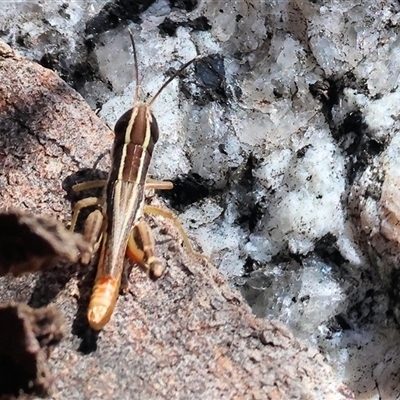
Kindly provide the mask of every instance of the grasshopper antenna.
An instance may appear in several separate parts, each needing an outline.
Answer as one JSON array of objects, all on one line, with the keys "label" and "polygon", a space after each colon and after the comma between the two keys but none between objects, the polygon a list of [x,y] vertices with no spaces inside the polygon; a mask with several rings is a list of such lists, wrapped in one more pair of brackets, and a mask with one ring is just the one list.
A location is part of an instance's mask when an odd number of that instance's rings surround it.
[{"label": "grasshopper antenna", "polygon": [[135,76],[136,84],[134,100],[134,104],[138,102],[139,98],[139,89],[140,85],[139,80],[139,76],[138,63],[137,59],[136,48],[132,32],[129,28],[128,30],[129,32],[132,45],[134,60]]},{"label": "grasshopper antenna", "polygon": [[191,60],[181,66],[181,68],[172,75],[160,88],[148,103],[148,104],[150,108],[160,94],[169,84],[172,81],[178,76],[189,66],[199,58],[198,56]]},{"label": "grasshopper antenna", "polygon": [[[189,66],[199,58],[198,56],[191,60],[181,66],[181,68],[172,75],[160,88],[152,98],[148,104],[150,108],[152,105],[163,90],[178,76]],[[139,96],[139,88],[140,86],[139,81],[139,77],[138,64],[137,59],[136,48],[132,32],[130,29],[128,29],[132,45],[134,59],[135,69],[135,73],[136,87],[135,91],[134,104],[138,102]]]}]

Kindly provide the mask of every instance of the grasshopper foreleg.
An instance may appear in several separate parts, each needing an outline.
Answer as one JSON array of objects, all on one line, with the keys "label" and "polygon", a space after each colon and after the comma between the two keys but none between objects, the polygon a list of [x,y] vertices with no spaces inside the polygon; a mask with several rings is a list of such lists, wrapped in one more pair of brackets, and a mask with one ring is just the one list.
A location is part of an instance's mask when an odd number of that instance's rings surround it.
[{"label": "grasshopper foreleg", "polygon": [[156,215],[160,215],[165,218],[170,219],[178,230],[182,238],[184,246],[190,254],[198,259],[202,259],[208,261],[208,258],[202,254],[195,251],[192,247],[189,239],[184,229],[177,216],[171,211],[167,210],[157,207],[149,205],[144,205],[144,213],[149,214]]},{"label": "grasshopper foreleg", "polygon": [[169,181],[160,181],[147,178],[145,185],[145,189],[148,190],[171,190],[173,187],[173,183]]}]

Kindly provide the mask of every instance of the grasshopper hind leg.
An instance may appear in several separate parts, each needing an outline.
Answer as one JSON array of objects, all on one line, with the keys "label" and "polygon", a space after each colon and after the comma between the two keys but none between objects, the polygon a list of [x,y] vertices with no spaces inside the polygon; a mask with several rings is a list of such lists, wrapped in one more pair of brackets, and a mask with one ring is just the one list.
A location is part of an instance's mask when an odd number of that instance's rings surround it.
[{"label": "grasshopper hind leg", "polygon": [[144,269],[151,279],[157,279],[164,273],[164,267],[155,255],[155,243],[154,236],[150,227],[144,219],[140,219],[133,229],[129,237],[126,254],[135,262]]},{"label": "grasshopper hind leg", "polygon": [[[83,209],[89,207],[97,207],[97,209],[90,213],[85,222],[83,236],[85,241],[89,243],[91,251],[81,254],[81,261],[84,265],[89,264],[91,257],[98,249],[101,239],[101,234],[103,222],[103,215],[99,208],[102,203],[102,199],[98,197],[86,197],[76,202],[74,208],[73,214],[70,227],[70,231],[74,231],[80,214]],[[72,186],[72,191],[76,193],[86,190],[98,188],[102,188],[106,185],[106,181],[102,180],[94,180],[96,181],[91,181],[79,183]]]},{"label": "grasshopper hind leg", "polygon": [[91,259],[92,255],[96,253],[101,243],[102,235],[102,231],[104,220],[103,215],[101,211],[97,209],[90,213],[85,222],[83,236],[84,240],[89,244],[90,248],[90,252],[85,253],[81,255],[81,263],[85,265],[89,264]]}]

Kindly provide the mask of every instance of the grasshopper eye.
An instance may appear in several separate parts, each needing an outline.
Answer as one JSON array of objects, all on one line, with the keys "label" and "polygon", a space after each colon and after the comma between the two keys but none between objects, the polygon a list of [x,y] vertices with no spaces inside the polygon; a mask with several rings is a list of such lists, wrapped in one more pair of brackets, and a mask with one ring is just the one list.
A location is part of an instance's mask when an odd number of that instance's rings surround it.
[{"label": "grasshopper eye", "polygon": [[153,114],[154,113],[151,113],[150,130],[151,137],[153,141],[154,144],[158,141],[159,137],[159,130],[157,121]]},{"label": "grasshopper eye", "polygon": [[114,128],[115,138],[116,136],[116,141],[122,141],[124,138],[130,122],[132,118],[134,110],[134,108],[132,108],[125,112],[118,120]]}]

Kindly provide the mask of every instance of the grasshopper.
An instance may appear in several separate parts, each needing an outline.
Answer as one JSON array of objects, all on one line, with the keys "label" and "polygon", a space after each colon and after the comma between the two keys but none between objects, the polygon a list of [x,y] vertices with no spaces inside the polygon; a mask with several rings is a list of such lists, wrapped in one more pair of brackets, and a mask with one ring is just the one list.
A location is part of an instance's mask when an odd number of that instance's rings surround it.
[{"label": "grasshopper", "polygon": [[109,322],[117,301],[124,269],[125,253],[134,261],[145,269],[149,276],[155,280],[165,272],[163,266],[155,255],[155,241],[151,229],[145,220],[144,214],[157,214],[172,219],[182,235],[184,244],[190,253],[201,256],[193,250],[180,222],[172,212],[145,204],[145,190],[150,189],[166,190],[173,187],[171,182],[147,180],[147,175],[154,148],[159,136],[159,129],[151,108],[157,98],[167,85],[187,68],[196,58],[186,63],[172,76],[165,82],[148,103],[139,102],[139,76],[136,50],[132,32],[129,30],[133,50],[136,85],[133,107],[121,116],[114,127],[115,137],[111,154],[111,167],[107,181],[94,181],[74,185],[73,190],[78,191],[90,188],[104,186],[102,199],[90,197],[76,202],[70,229],[74,229],[80,210],[85,207],[96,205],[98,208],[88,215],[84,228],[84,237],[89,243],[92,251],[81,254],[81,261],[84,265],[89,263],[93,254],[100,249],[97,272],[87,315],[90,326],[96,330],[100,330]]}]

